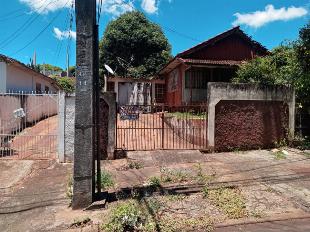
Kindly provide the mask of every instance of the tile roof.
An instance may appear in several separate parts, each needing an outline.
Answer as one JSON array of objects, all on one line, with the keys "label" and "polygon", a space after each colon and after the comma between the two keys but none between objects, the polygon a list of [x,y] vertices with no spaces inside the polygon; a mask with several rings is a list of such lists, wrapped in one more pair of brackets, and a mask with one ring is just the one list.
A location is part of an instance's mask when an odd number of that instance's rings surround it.
[{"label": "tile roof", "polygon": [[232,66],[236,66],[241,65],[244,61],[226,60],[212,60],[190,59],[181,59],[184,63],[191,64],[195,64],[212,65],[223,65],[228,66],[226,65]]},{"label": "tile roof", "polygon": [[249,36],[241,30],[239,26],[237,26],[218,35],[210,39],[195,46],[180,53],[176,55],[176,57],[181,58],[186,55],[188,55],[202,48],[207,46],[212,45],[218,41],[223,39],[233,34],[237,34],[243,38],[250,43],[254,47],[258,50],[264,53],[268,53],[268,49],[266,48],[258,42],[254,40]]},{"label": "tile roof", "polygon": [[59,89],[62,89],[57,83],[55,80],[41,73],[34,70],[23,63],[19,61],[9,57],[2,54],[0,54],[0,61],[4,61],[4,62],[16,65],[25,69],[37,75],[39,75],[43,78],[49,81]]}]

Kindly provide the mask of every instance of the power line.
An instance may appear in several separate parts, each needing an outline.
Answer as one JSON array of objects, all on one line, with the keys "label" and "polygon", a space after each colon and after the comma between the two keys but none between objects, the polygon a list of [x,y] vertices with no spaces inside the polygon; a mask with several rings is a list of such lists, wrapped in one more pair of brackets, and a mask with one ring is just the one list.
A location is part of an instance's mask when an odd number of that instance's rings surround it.
[{"label": "power line", "polygon": [[16,19],[26,15],[26,13],[23,13],[21,14],[9,17],[0,18],[0,22],[9,21],[7,20]]},{"label": "power line", "polygon": [[[202,40],[198,39],[184,33],[178,31],[172,28],[165,25],[161,24],[157,22],[156,22],[150,18],[149,19],[146,15],[146,18],[152,22],[153,22],[160,25],[160,26],[168,31],[169,31],[176,34],[181,37],[197,42],[202,42]],[[130,7],[132,7],[132,5],[127,2],[122,1],[122,4],[124,4]],[[120,3],[119,5],[121,5]]]},{"label": "power line", "polygon": [[[58,40],[58,42],[56,51],[55,55],[56,53],[56,60],[53,62],[56,63],[56,65],[58,64],[60,53],[62,49],[63,42],[62,38],[61,40]],[[66,27],[64,28],[69,28],[69,23],[68,25],[70,15],[70,11],[68,9],[68,11],[65,22]]]},{"label": "power line", "polygon": [[24,8],[20,8],[16,10],[14,10],[6,14],[2,15],[2,17],[6,17],[12,15],[16,13],[24,10]]},{"label": "power line", "polygon": [[34,23],[39,17],[41,12],[45,11],[50,4],[58,2],[60,0],[54,0],[56,1],[52,1],[45,5],[45,8],[44,6],[44,4],[39,7],[38,10],[42,9],[44,7],[44,9],[40,12],[34,18],[31,16],[25,23],[9,36],[1,42],[0,43],[0,49],[2,49],[6,47],[19,37],[22,33]]},{"label": "power line", "polygon": [[[53,18],[37,35],[23,47],[18,50],[14,53],[13,52],[12,56],[17,54],[26,48],[30,45],[44,33],[50,26],[59,16],[62,12],[63,11],[59,11],[59,13],[54,17]],[[68,0],[66,4],[62,7],[64,7],[68,4],[69,0]]]}]

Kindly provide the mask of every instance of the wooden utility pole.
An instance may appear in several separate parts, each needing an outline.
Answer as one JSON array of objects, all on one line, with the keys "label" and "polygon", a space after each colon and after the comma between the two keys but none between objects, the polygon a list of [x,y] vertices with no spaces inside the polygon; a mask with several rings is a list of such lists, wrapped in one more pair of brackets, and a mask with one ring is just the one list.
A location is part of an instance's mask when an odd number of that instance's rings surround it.
[{"label": "wooden utility pole", "polygon": [[96,22],[96,0],[75,0],[77,37],[76,48],[77,49],[76,74],[77,81],[76,88],[75,124],[74,171],[73,201],[72,204],[73,209],[78,209],[87,207],[93,202],[95,193],[95,161],[97,138],[95,129],[96,125],[96,100],[98,92],[97,74],[99,69],[97,58],[98,52],[96,52],[98,41]]}]

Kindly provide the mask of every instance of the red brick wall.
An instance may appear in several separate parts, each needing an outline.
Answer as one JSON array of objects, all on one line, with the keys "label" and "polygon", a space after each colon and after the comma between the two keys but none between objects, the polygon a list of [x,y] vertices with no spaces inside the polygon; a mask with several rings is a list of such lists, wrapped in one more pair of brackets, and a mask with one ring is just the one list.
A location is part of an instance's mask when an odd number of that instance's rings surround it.
[{"label": "red brick wall", "polygon": [[221,101],[216,105],[215,112],[215,150],[220,151],[227,151],[235,149],[250,149],[269,148],[274,146],[274,143],[279,141],[287,137],[287,131],[289,118],[288,113],[288,105],[282,102],[270,101]]}]

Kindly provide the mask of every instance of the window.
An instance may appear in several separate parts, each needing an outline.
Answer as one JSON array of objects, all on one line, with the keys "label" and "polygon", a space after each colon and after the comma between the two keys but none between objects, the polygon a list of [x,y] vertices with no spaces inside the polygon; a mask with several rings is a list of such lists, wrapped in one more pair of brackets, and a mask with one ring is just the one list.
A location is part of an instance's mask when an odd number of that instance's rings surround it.
[{"label": "window", "polygon": [[40,83],[36,83],[36,93],[41,93],[41,84]]},{"label": "window", "polygon": [[50,90],[48,86],[45,86],[45,93],[49,93],[49,89]]},{"label": "window", "polygon": [[219,82],[230,82],[233,77],[234,77],[236,73],[236,69],[230,68],[215,68],[213,72],[214,80],[214,81]]},{"label": "window", "polygon": [[186,70],[185,77],[185,88],[191,89],[189,88],[196,89],[207,89],[208,82],[212,81],[211,80],[211,71],[210,69],[194,68],[187,71]]},{"label": "window", "polygon": [[165,93],[165,84],[155,84],[155,99],[156,103],[164,103]]}]

